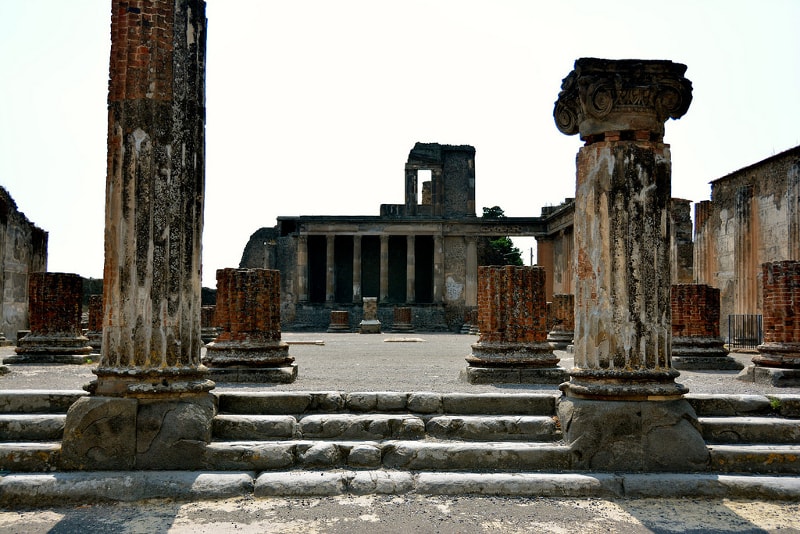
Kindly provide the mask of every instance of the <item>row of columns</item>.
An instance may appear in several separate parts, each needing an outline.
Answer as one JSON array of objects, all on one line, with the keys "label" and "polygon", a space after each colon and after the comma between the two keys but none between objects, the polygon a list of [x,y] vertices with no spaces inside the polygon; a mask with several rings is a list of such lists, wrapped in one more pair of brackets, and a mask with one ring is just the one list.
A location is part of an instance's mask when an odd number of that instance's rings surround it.
[{"label": "row of columns", "polygon": [[[309,301],[309,288],[308,273],[309,267],[308,234],[298,235],[297,258],[297,279],[298,297],[300,302]],[[434,235],[433,264],[433,302],[437,304],[443,302],[444,292],[444,265],[443,236]],[[466,278],[466,300],[468,305],[475,302],[477,297],[476,283],[477,279],[477,237],[467,237]],[[416,275],[415,235],[406,235],[406,302],[412,303],[416,301]],[[332,303],[335,299],[335,234],[326,234],[326,277],[325,294],[326,302]],[[380,235],[380,254],[379,301],[387,301],[389,294],[389,235]],[[362,303],[362,256],[361,235],[353,235],[353,303]]]}]

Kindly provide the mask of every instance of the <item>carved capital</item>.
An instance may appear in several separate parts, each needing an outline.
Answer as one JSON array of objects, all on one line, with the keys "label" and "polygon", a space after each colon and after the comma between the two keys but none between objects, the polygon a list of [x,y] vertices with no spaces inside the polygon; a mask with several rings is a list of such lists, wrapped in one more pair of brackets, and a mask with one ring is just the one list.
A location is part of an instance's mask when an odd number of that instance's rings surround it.
[{"label": "carved capital", "polygon": [[591,58],[582,58],[575,61],[574,70],[564,79],[554,110],[554,119],[559,130],[566,135],[580,134],[581,139],[590,140],[595,136],[612,132],[644,131],[650,133],[653,139],[659,140],[663,137],[665,121],[670,118],[677,119],[686,114],[692,99],[692,84],[684,75],[687,66],[666,60],[611,60]]}]

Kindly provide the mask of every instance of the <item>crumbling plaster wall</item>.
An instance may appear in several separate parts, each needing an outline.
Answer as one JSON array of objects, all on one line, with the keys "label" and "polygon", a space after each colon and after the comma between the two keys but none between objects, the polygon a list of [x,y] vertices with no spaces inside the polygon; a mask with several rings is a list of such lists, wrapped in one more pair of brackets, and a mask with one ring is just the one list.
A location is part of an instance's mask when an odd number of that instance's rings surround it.
[{"label": "crumbling plaster wall", "polygon": [[800,145],[711,182],[711,200],[696,207],[695,240],[697,244],[695,254],[695,282],[711,285],[721,290],[721,320],[724,325],[729,314],[762,314],[760,267],[765,262],[800,259]]},{"label": "crumbling plaster wall", "polygon": [[27,329],[29,325],[28,306],[28,277],[31,272],[47,271],[47,254],[48,234],[27,219],[23,212],[19,211],[14,200],[4,188],[0,186],[0,286],[2,290],[2,318],[0,322],[0,329],[9,340],[16,340],[17,331]]}]

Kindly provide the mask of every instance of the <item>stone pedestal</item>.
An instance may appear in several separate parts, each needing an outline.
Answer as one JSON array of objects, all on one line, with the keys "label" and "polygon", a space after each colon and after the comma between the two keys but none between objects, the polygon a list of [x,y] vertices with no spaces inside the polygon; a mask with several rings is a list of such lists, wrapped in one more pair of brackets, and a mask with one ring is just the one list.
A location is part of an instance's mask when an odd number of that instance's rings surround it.
[{"label": "stone pedestal", "polygon": [[478,312],[477,308],[471,308],[466,310],[464,318],[464,322],[461,329],[461,334],[479,335],[478,318]]},{"label": "stone pedestal", "polygon": [[197,0],[141,2],[133,9],[128,1],[113,0],[111,12],[111,52],[109,77],[106,194],[103,341],[97,379],[86,388],[91,394],[72,404],[67,415],[61,452],[62,468],[95,470],[156,469],[198,470],[205,467],[205,447],[210,440],[215,403],[210,391],[214,386],[200,360],[201,252],[204,188],[205,52],[206,32],[205,1]]},{"label": "stone pedestal", "polygon": [[395,307],[393,313],[393,322],[392,331],[396,333],[414,333],[414,328],[412,322],[412,308],[408,307]]},{"label": "stone pedestal", "polygon": [[545,270],[539,267],[501,266],[480,266],[478,280],[478,320],[480,331],[479,342],[472,345],[472,354],[466,358],[469,365],[463,376],[471,384],[497,383],[559,383],[566,378],[566,371],[558,366],[559,359],[546,339]]},{"label": "stone pedestal", "polygon": [[349,311],[340,311],[334,310],[330,312],[330,323],[327,332],[332,333],[350,333],[351,331],[349,320]]},{"label": "stone pedestal", "polygon": [[762,264],[763,310],[763,343],[757,347],[759,354],[752,358],[753,365],[749,366],[742,371],[738,377],[742,380],[768,384],[777,387],[793,387],[800,386],[800,317],[797,312],[797,305],[800,301],[800,261],[787,260]]},{"label": "stone pedestal", "polygon": [[381,334],[381,324],[377,317],[377,297],[363,297],[363,318],[359,325],[359,333],[364,334]]},{"label": "stone pedestal", "polygon": [[4,363],[24,364],[41,363],[83,364],[87,362],[87,357],[92,351],[88,338],[81,334],[81,322],[82,279],[78,274],[38,272],[29,274],[29,318],[31,330],[24,338],[18,340],[15,356],[4,358]]},{"label": "stone pedestal", "polygon": [[99,353],[101,349],[102,345],[103,299],[102,295],[90,295],[88,305],[88,327],[86,336],[89,340],[89,344],[95,353]]},{"label": "stone pedestal", "polygon": [[591,469],[664,470],[693,470],[705,465],[708,455],[693,411],[682,395],[689,390],[674,380],[680,374],[671,367],[670,250],[671,167],[669,146],[663,143],[665,120],[681,118],[691,103],[691,84],[683,75],[687,67],[667,61],[582,59],[575,61],[575,69],[565,78],[553,114],[560,132],[570,135],[578,133],[586,145],[579,150],[577,161],[574,233],[576,264],[574,367],[570,372],[570,381],[559,386],[564,394],[559,410],[565,441]]},{"label": "stone pedestal", "polygon": [[297,366],[293,364],[294,358],[288,355],[289,345],[281,341],[280,318],[280,272],[276,270],[256,269],[219,269],[217,273],[217,302],[215,320],[221,331],[215,340],[207,345],[204,363],[209,369],[212,379],[221,382],[266,382],[289,383],[297,378]]},{"label": "stone pedestal", "polygon": [[720,336],[720,290],[704,284],[678,284],[671,287],[672,339],[672,366],[678,369],[705,370],[740,370],[743,366],[729,355]]},{"label": "stone pedestal", "polygon": [[565,350],[568,346],[572,344],[574,335],[574,295],[570,294],[555,294],[552,298],[549,308],[548,316],[552,323],[546,340],[557,350]]}]

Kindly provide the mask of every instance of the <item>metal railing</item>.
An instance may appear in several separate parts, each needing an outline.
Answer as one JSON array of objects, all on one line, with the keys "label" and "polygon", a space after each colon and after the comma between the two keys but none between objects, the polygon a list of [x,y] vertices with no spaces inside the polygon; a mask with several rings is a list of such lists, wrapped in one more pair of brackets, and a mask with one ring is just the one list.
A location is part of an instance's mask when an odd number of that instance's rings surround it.
[{"label": "metal railing", "polygon": [[762,315],[728,315],[728,343],[730,349],[742,348],[743,349],[754,349],[762,343],[763,336],[762,325]]}]

